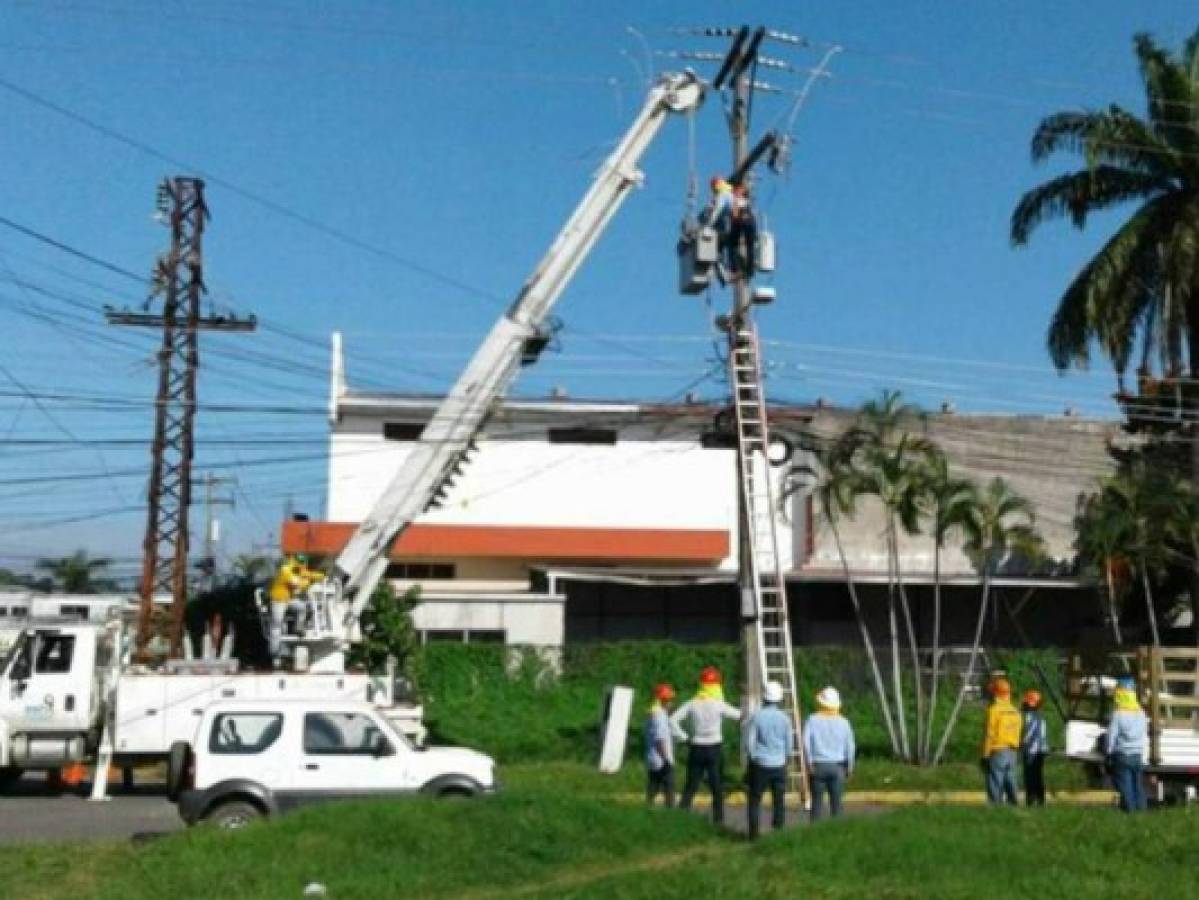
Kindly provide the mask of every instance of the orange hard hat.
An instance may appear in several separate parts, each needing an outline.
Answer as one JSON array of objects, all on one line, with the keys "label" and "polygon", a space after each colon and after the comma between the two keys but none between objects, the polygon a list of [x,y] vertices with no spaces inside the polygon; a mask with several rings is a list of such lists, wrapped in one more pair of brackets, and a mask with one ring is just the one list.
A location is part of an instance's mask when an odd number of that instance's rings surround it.
[{"label": "orange hard hat", "polygon": [[1022,704],[1031,708],[1040,708],[1042,701],[1042,696],[1040,692],[1033,689],[1025,691],[1022,697]]},{"label": "orange hard hat", "polygon": [[1010,697],[1011,691],[1011,686],[1008,680],[1002,677],[995,677],[990,684],[990,691],[993,696],[1006,697]]},{"label": "orange hard hat", "polygon": [[722,679],[720,671],[716,667],[708,666],[701,671],[699,680],[700,684],[707,685],[720,684]]},{"label": "orange hard hat", "polygon": [[668,702],[675,698],[675,692],[672,686],[665,683],[657,685],[654,689],[654,695],[655,699],[661,702]]}]

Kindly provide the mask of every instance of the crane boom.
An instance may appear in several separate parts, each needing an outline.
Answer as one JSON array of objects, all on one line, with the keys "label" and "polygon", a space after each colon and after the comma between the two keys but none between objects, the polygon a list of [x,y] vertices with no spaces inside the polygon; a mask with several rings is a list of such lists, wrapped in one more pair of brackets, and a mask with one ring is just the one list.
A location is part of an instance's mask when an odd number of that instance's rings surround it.
[{"label": "crane boom", "polygon": [[338,606],[344,613],[342,640],[353,639],[360,616],[387,567],[390,548],[405,528],[431,505],[438,492],[448,485],[493,408],[515,377],[528,341],[537,339],[549,313],[631,189],[643,180],[637,165],[669,114],[693,111],[703,101],[704,84],[693,72],[663,75],[651,89],[641,111],[619,145],[603,163],[590,188],[503,316],[497,321],[434,414],[402,466],[335,561],[329,585],[340,596]]}]

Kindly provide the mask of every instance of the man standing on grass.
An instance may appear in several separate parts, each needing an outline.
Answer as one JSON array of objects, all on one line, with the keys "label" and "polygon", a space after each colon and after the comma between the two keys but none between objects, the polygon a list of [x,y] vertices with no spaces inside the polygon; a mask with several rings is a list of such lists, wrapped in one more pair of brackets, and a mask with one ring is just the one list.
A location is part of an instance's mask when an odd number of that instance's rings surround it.
[{"label": "man standing on grass", "polygon": [[1026,690],[1022,698],[1023,716],[1021,742],[1021,750],[1026,806],[1045,806],[1044,770],[1044,763],[1049,751],[1049,745],[1046,722],[1040,711],[1042,696],[1038,690]]},{"label": "man standing on grass", "polygon": [[[722,746],[722,731],[723,719],[739,720],[742,712],[724,701],[720,672],[714,667],[706,667],[701,671],[699,688],[694,698],[684,704],[670,718],[676,737],[687,740],[689,747],[686,777],[680,808],[688,811],[701,781],[706,781],[711,792],[713,820],[718,824],[723,823]],[[690,726],[690,735],[681,727],[684,720]]]},{"label": "man standing on grass", "polygon": [[1143,784],[1143,766],[1148,730],[1148,719],[1140,706],[1131,680],[1123,681],[1114,694],[1115,710],[1112,715],[1105,735],[1104,744],[1109,768],[1120,799],[1120,808],[1126,812],[1137,812],[1147,810],[1147,801]]},{"label": "man standing on grass", "polygon": [[822,816],[824,796],[827,792],[832,817],[840,816],[845,784],[852,772],[856,751],[853,730],[847,719],[840,714],[841,698],[836,687],[828,686],[816,694],[817,711],[808,717],[804,727],[804,741],[805,755],[810,771],[811,802],[810,819],[814,822]]},{"label": "man standing on grass", "polygon": [[1021,744],[1022,720],[1020,713],[1011,702],[1011,685],[1005,678],[997,677],[990,683],[990,694],[992,701],[986,711],[981,757],[981,764],[986,776],[986,789],[988,801],[992,804],[1005,802],[1014,806],[1017,802],[1017,792],[1015,775],[1017,752]]},{"label": "man standing on grass", "polygon": [[670,702],[675,698],[675,692],[670,684],[658,684],[654,691],[654,699],[645,728],[645,745],[647,772],[646,800],[648,805],[652,806],[658,793],[662,792],[666,808],[672,808],[675,804],[673,735],[669,715]]},{"label": "man standing on grass", "polygon": [[757,839],[759,831],[761,799],[766,789],[770,788],[772,799],[772,828],[777,831],[785,825],[785,802],[787,767],[787,758],[796,746],[795,735],[790,719],[779,707],[783,699],[783,687],[777,682],[771,681],[765,684],[762,707],[751,719],[746,731],[747,753],[749,759],[748,832],[750,840]]}]

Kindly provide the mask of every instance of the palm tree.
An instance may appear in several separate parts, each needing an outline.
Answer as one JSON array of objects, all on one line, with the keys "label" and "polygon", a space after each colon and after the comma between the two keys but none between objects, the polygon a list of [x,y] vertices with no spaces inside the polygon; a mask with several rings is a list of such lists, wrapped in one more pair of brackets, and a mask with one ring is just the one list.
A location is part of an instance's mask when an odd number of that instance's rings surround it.
[{"label": "palm tree", "polygon": [[951,476],[945,454],[934,448],[927,453],[924,465],[925,500],[931,520],[931,533],[934,543],[933,581],[934,585],[934,602],[931,650],[932,657],[930,679],[928,716],[924,731],[925,738],[920,750],[921,762],[929,762],[935,722],[940,671],[940,645],[942,610],[941,553],[951,532],[962,529],[976,512],[978,497],[976,486],[970,480]]},{"label": "palm tree", "polygon": [[85,550],[79,549],[72,556],[55,559],[47,558],[39,559],[35,565],[37,569],[48,572],[57,586],[67,593],[93,593],[116,590],[115,580],[108,578],[96,578],[95,576],[106,571],[112,564],[111,558],[89,558]]},{"label": "palm tree", "polygon": [[1116,534],[1123,545],[1123,555],[1131,559],[1140,578],[1146,606],[1147,617],[1154,646],[1160,646],[1160,635],[1157,623],[1155,599],[1152,585],[1154,574],[1165,567],[1167,555],[1167,525],[1171,512],[1164,478],[1148,471],[1143,465],[1134,465],[1130,470],[1104,480],[1094,510],[1096,520]]},{"label": "palm tree", "polygon": [[845,578],[851,603],[869,665],[877,696],[893,754],[900,755],[901,749],[883,677],[857,588],[844,548],[839,523],[843,516],[853,517],[860,492],[859,478],[851,463],[854,445],[843,436],[820,446],[815,452],[817,468],[803,465],[789,471],[782,495],[782,502],[795,493],[810,486],[812,479],[817,479],[814,492],[823,519],[827,524],[833,537]]},{"label": "palm tree", "polygon": [[856,485],[859,493],[876,496],[884,508],[888,571],[889,620],[892,642],[892,677],[899,723],[900,742],[905,756],[912,758],[903,710],[901,669],[899,659],[896,608],[902,613],[911,661],[915,701],[917,754],[923,741],[923,727],[925,720],[923,683],[920,674],[919,648],[900,564],[899,532],[911,535],[919,532],[924,488],[922,460],[931,447],[927,442],[908,433],[905,427],[920,416],[918,408],[902,403],[900,392],[884,391],[880,399],[863,405],[847,439],[855,448],[850,461],[857,473]]},{"label": "palm tree", "polygon": [[1159,47],[1149,35],[1139,33],[1133,40],[1148,101],[1147,116],[1143,119],[1115,104],[1104,110],[1056,113],[1040,122],[1031,143],[1033,161],[1040,162],[1061,151],[1083,154],[1086,167],[1053,179],[1024,194],[1011,217],[1011,241],[1022,246],[1044,220],[1068,216],[1076,227],[1082,228],[1091,214],[1128,203],[1140,204],[1135,211],[1078,274],[1062,296],[1048,332],[1048,350],[1058,369],[1087,365],[1091,343],[1096,341],[1114,364],[1120,385],[1139,336],[1142,344],[1141,374],[1149,376],[1155,355],[1164,375],[1173,378],[1183,374],[1184,344],[1192,378],[1199,372],[1199,139],[1199,30],[1195,31],[1178,57]]},{"label": "palm tree", "polygon": [[258,582],[267,576],[274,567],[274,562],[270,557],[254,554],[239,554],[233,561],[233,571],[245,581]]},{"label": "palm tree", "polygon": [[1119,620],[1120,584],[1123,579],[1116,574],[1125,568],[1127,562],[1126,553],[1129,543],[1129,523],[1123,515],[1117,515],[1110,501],[1105,501],[1102,492],[1081,498],[1075,519],[1076,545],[1081,561],[1093,563],[1102,573],[1107,601],[1105,616],[1111,624],[1115,645],[1120,646],[1123,642]]},{"label": "palm tree", "polygon": [[940,762],[960,713],[968,685],[972,679],[980,650],[983,630],[990,599],[992,580],[1002,562],[1015,555],[1036,559],[1043,553],[1043,541],[1035,528],[1032,504],[1026,498],[1014,493],[1003,478],[994,478],[980,494],[963,526],[967,538],[965,547],[982,575],[982,586],[976,626],[966,672],[934,757],[934,764]]}]

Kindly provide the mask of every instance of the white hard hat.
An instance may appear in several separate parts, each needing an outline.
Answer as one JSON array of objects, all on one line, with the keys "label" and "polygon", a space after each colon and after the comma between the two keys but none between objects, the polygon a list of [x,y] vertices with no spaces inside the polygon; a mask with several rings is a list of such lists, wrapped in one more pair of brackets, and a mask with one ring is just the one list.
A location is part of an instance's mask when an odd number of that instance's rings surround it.
[{"label": "white hard hat", "polygon": [[841,706],[841,700],[839,692],[835,687],[827,686],[816,695],[816,701],[819,706],[829,709],[839,709]]},{"label": "white hard hat", "polygon": [[776,681],[770,681],[765,684],[763,699],[766,703],[780,703],[783,698],[783,686]]}]

